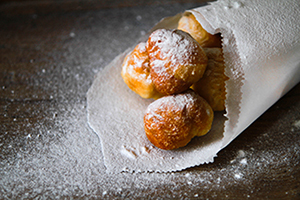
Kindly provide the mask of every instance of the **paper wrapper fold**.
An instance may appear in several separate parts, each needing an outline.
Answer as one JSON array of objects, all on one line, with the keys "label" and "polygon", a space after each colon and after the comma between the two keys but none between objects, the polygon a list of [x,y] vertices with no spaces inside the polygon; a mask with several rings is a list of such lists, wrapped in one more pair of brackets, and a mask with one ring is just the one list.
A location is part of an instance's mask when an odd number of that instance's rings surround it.
[{"label": "paper wrapper fold", "polygon": [[[250,0],[238,1],[222,0],[189,11],[194,14],[196,18],[207,31],[213,34],[221,32],[223,39],[223,49],[226,68],[225,73],[230,79],[226,83],[227,98],[226,103],[226,116],[219,112],[215,113],[215,117],[211,131],[206,136],[194,138],[186,147],[175,150],[167,151],[156,148],[147,140],[143,126],[143,118],[146,108],[153,100],[143,99],[129,89],[120,76],[122,61],[130,49],[117,57],[98,74],[87,95],[88,122],[93,129],[100,137],[103,150],[105,164],[108,172],[134,171],[138,172],[155,171],[159,172],[176,171],[205,163],[213,162],[213,158],[257,118],[283,95],[300,81],[300,4],[299,0],[276,1],[272,0]],[[176,28],[180,15],[164,19],[153,28]]]}]

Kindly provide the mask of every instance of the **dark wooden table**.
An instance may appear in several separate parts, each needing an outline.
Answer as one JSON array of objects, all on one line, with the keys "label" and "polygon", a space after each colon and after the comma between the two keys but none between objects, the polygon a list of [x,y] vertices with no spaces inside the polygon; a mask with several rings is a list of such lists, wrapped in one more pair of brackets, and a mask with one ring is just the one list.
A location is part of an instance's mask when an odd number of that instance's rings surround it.
[{"label": "dark wooden table", "polygon": [[114,175],[106,174],[99,139],[87,125],[86,114],[86,93],[96,74],[116,56],[145,34],[154,24],[164,17],[174,15],[187,9],[203,5],[203,1],[181,1],[177,0],[159,1],[97,1],[93,0],[85,1],[31,1],[0,1],[0,173],[0,199],[41,198],[58,198],[71,197],[75,198],[160,199],[300,199],[300,154],[300,84],[296,86],[258,119],[227,147],[219,153],[214,163],[203,165],[174,173],[122,173]]}]

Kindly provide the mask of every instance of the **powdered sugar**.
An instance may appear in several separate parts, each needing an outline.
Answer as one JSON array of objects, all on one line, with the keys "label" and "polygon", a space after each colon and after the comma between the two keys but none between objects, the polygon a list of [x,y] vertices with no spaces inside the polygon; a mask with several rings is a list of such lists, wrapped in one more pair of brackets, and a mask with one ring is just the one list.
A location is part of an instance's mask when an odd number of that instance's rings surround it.
[{"label": "powdered sugar", "polygon": [[[185,93],[183,94],[182,94],[167,96],[161,98],[153,102],[147,107],[146,111],[145,120],[149,120],[153,121],[153,124],[158,124],[162,123],[165,119],[159,114],[158,113],[162,112],[164,113],[173,111],[171,112],[175,112],[173,113],[182,112],[187,108],[191,108],[195,104],[196,98],[194,93]],[[207,114],[211,114],[211,110],[209,110]],[[170,110],[165,110],[168,109]]]},{"label": "powdered sugar", "polygon": [[207,63],[207,58],[205,53],[198,43],[187,33],[179,30],[159,29],[151,34],[147,42],[147,50],[150,60],[150,69],[153,83],[158,91],[163,94],[168,95],[182,92],[186,90],[203,76]]},{"label": "powdered sugar", "polygon": [[162,29],[151,34],[149,43],[154,43],[155,45],[149,51],[149,56],[153,58],[158,58],[162,63],[155,63],[151,64],[152,69],[153,68],[159,67],[160,73],[165,73],[165,68],[160,66],[170,66],[170,68],[175,74],[183,66],[187,66],[194,65],[196,57],[199,53],[198,51],[199,46],[195,43],[194,39],[184,32],[176,30],[170,30]]},{"label": "powdered sugar", "polygon": [[[189,95],[189,93],[185,95],[181,94],[176,95],[163,97],[151,103],[147,108],[146,113],[148,113],[146,120],[155,116],[159,119],[161,119],[161,116],[158,116],[156,113],[157,109],[171,108],[175,111],[174,112],[178,111],[182,111],[185,107],[190,107],[195,101],[195,100],[190,93]],[[164,107],[161,105],[168,105],[168,107]]]}]

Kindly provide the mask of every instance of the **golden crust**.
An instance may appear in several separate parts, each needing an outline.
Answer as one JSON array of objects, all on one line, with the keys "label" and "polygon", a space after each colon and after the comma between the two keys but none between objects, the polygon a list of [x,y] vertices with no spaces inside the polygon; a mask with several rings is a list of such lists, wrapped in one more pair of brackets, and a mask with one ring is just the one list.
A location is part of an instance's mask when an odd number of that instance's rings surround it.
[{"label": "golden crust", "polygon": [[158,98],[162,95],[156,90],[154,85],[152,82],[150,73],[149,58],[148,54],[145,47],[145,43],[140,43],[134,48],[135,49],[126,56],[122,65],[122,70],[121,74],[124,81],[128,86],[129,88],[144,98]]},{"label": "golden crust", "polygon": [[178,27],[185,25],[192,27],[190,32],[193,36],[193,31],[200,33],[203,46],[220,46],[217,48],[202,48],[198,42],[190,34],[181,30],[175,30],[159,29],[153,32],[149,37],[147,42],[138,44],[133,51],[126,56],[123,63],[121,75],[128,87],[144,98],[151,98],[158,99],[149,105],[144,116],[144,127],[146,135],[150,141],[157,147],[166,150],[170,150],[182,147],[188,144],[193,137],[204,135],[210,131],[214,115],[213,111],[225,110],[224,102],[226,97],[225,82],[228,78],[224,73],[224,64],[220,37],[208,34],[194,18],[193,15],[183,16]]},{"label": "golden crust", "polygon": [[147,109],[144,118],[144,126],[147,137],[156,147],[167,150],[175,149],[187,145],[193,137],[205,135],[210,130],[214,115],[213,111],[207,102],[201,97],[191,90],[189,90],[184,93],[175,95],[166,96],[159,99],[150,104]]},{"label": "golden crust", "polygon": [[189,13],[181,17],[178,23],[178,29],[186,32],[190,34],[203,48],[208,47],[221,47],[221,38],[220,34],[213,35],[207,32],[196,19],[191,13]]},{"label": "golden crust", "polygon": [[224,73],[225,66],[224,65],[222,50],[221,48],[206,48],[204,49],[207,55],[208,59],[208,64],[205,72],[202,78],[192,86],[193,89],[208,102],[214,111],[221,111],[225,109],[225,100],[226,96],[225,85],[225,81],[229,79],[228,78]]},{"label": "golden crust", "polygon": [[168,95],[182,92],[188,89],[190,86],[201,78],[205,70],[207,63],[207,58],[205,53],[201,47],[189,34],[179,30],[174,30],[160,29],[153,32],[148,39],[146,46],[150,61],[150,68],[151,78],[156,88],[161,94]]}]

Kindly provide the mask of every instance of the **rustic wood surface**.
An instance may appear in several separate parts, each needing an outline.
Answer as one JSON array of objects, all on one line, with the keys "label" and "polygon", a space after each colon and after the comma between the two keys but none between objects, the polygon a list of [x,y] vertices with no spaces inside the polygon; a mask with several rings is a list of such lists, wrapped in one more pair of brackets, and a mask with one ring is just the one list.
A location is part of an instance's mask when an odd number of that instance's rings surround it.
[{"label": "rustic wood surface", "polygon": [[296,86],[269,109],[228,146],[219,153],[214,163],[191,168],[181,172],[162,174],[151,173],[147,174],[122,174],[117,177],[105,175],[99,139],[86,125],[86,93],[96,74],[116,56],[134,43],[136,39],[142,36],[157,22],[164,17],[174,15],[187,9],[203,5],[203,1],[192,0],[188,1],[171,0],[165,1],[137,1],[133,0],[115,1],[5,1],[1,0],[0,5],[0,168],[0,199],[41,198],[61,198],[66,197],[83,198],[174,199],[300,199],[300,153],[300,83]]}]

